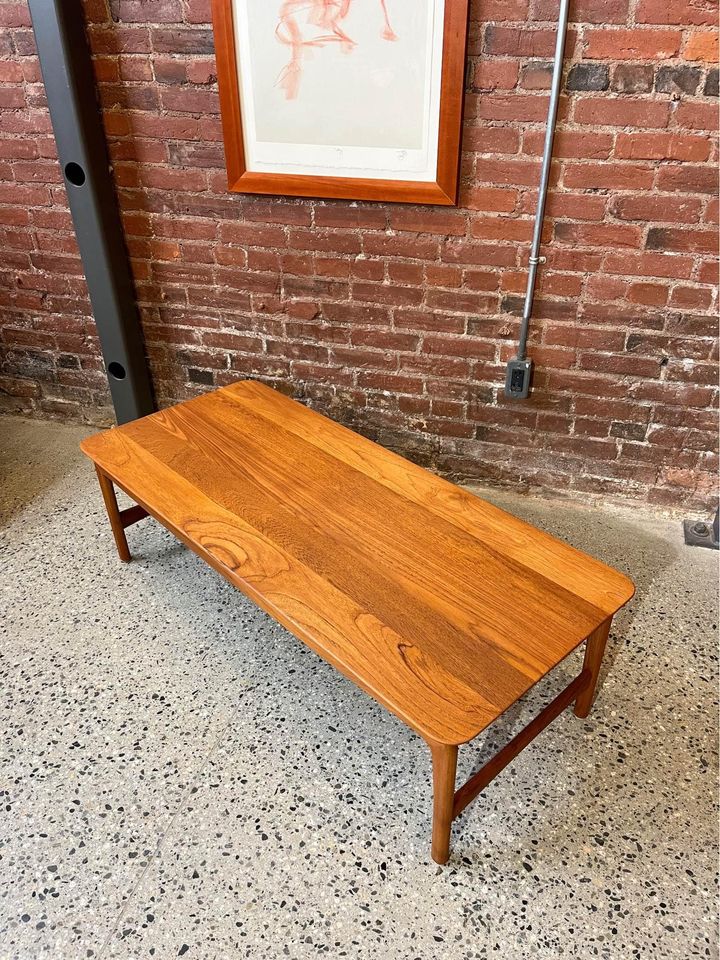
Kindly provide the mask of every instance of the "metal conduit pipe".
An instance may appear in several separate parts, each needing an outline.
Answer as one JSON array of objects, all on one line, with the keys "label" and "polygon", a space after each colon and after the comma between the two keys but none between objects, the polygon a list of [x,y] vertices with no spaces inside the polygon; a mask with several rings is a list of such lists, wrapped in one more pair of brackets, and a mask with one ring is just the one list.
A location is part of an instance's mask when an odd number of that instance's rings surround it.
[{"label": "metal conduit pipe", "polygon": [[555,52],[538,198],[530,256],[527,284],[517,355],[508,362],[505,386],[505,395],[519,400],[529,396],[532,368],[532,361],[526,356],[529,327],[532,315],[538,268],[545,259],[540,254],[545,208],[553,154],[553,144],[560,96],[570,0],[561,0],[558,20]]}]

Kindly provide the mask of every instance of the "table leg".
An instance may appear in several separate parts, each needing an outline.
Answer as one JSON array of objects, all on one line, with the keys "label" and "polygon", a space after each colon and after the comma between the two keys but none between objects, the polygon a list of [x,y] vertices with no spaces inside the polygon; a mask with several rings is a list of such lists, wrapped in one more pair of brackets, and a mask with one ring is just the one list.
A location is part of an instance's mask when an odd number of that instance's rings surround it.
[{"label": "table leg", "polygon": [[132,560],[124,530],[124,525],[120,513],[113,484],[110,478],[96,466],[96,470],[103,498],[118,552],[121,561],[126,562]]},{"label": "table leg", "polygon": [[590,671],[590,682],[577,698],[574,708],[575,715],[582,718],[587,717],[590,711],[594,697],[600,668],[612,620],[611,616],[587,638],[583,668]]},{"label": "table leg", "polygon": [[458,746],[452,745],[429,743],[432,755],[434,796],[431,855],[434,861],[441,864],[446,864],[449,858],[451,828],[453,817]]}]

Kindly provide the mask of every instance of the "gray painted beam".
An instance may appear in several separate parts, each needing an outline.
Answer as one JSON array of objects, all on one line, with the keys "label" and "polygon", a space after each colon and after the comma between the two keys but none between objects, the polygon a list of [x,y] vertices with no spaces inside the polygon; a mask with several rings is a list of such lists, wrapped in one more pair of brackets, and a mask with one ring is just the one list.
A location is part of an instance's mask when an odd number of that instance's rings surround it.
[{"label": "gray painted beam", "polygon": [[110,167],[97,99],[95,82],[85,30],[85,20],[80,0],[28,0],[53,128],[104,360],[117,421],[121,424],[152,412],[154,405],[150,377],[145,357],[140,323],[120,218],[110,172]]}]

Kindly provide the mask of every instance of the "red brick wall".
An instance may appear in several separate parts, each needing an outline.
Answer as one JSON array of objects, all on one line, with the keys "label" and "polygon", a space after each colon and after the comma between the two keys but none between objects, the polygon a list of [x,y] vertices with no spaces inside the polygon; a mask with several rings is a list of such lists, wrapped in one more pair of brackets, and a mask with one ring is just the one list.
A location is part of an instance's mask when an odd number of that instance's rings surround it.
[{"label": "red brick wall", "polygon": [[[529,402],[507,402],[501,393],[505,361],[514,351],[538,176],[554,35],[555,0],[478,0],[472,3],[461,199],[458,209],[247,198],[226,193],[208,0],[86,0],[90,31],[110,147],[156,390],[163,404],[247,375],[281,385],[367,434],[455,477],[486,478],[575,491],[630,496],[665,505],[708,506],[715,485],[717,376],[716,351],[717,120],[716,9],[712,0],[579,0],[575,3],[546,237],[548,243],[532,334],[536,386]],[[3,404],[7,409],[100,421],[110,413],[100,358],[58,166],[25,2],[0,2],[0,289]]]}]

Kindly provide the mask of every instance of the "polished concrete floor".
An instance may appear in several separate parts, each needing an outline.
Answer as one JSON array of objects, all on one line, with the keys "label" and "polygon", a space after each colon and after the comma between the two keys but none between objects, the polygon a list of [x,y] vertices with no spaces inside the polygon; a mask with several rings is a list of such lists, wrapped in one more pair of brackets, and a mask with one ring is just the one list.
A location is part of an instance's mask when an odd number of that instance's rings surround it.
[{"label": "polished concrete floor", "polygon": [[[285,632],[149,519],[128,532],[136,560],[125,567],[116,558],[92,469],[77,450],[84,428],[9,418],[0,420],[2,523],[0,530],[0,959],[86,958],[371,958],[375,960],[451,960],[594,957],[616,960],[716,957],[717,553],[683,547],[678,522],[632,510],[598,509],[492,491],[482,494],[627,572],[638,584],[636,599],[615,621],[595,709],[585,722],[566,712],[498,778],[454,826],[452,861],[442,869],[429,860],[430,772],[426,747],[417,737]],[[467,772],[553,695],[578,667],[576,656],[508,715],[490,736],[461,751],[462,773]]]}]

